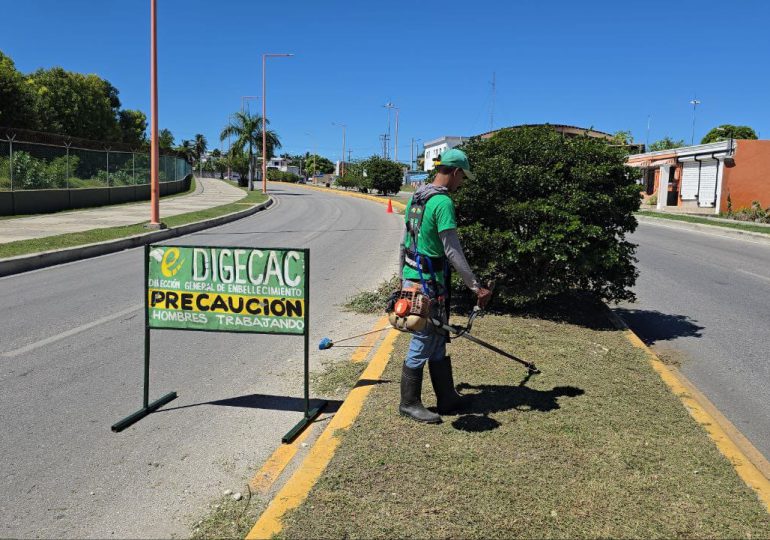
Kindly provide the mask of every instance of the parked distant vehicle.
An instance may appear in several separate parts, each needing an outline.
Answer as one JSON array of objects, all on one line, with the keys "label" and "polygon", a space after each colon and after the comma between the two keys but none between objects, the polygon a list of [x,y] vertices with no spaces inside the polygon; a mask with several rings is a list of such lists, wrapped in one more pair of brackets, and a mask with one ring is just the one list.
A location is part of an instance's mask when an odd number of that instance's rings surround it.
[{"label": "parked distant vehicle", "polygon": [[240,179],[241,178],[239,173],[234,172],[230,174],[229,177],[230,180],[239,181]]}]

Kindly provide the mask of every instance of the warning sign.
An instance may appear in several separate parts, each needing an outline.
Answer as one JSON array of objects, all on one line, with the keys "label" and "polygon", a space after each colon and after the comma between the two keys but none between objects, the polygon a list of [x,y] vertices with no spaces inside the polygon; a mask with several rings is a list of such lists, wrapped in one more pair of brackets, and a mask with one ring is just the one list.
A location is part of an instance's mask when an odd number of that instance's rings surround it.
[{"label": "warning sign", "polygon": [[149,327],[155,328],[285,334],[305,334],[307,310],[307,251],[271,248],[257,249],[253,248],[174,246],[154,245],[149,248],[148,279],[146,286]]}]

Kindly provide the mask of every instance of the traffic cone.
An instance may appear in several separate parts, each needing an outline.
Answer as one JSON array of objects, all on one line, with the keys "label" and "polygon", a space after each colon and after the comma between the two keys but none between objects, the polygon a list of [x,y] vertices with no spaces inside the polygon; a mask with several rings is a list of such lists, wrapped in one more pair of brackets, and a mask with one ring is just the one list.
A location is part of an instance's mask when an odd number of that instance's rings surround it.
[{"label": "traffic cone", "polygon": [[393,202],[389,199],[387,208],[386,213],[392,214],[393,212],[392,203]]}]

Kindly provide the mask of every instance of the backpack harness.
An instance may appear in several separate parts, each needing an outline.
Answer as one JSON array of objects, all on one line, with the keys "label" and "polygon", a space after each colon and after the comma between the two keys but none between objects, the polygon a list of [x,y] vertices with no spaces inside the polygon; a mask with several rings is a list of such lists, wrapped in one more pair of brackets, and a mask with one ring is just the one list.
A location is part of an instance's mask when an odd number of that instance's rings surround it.
[{"label": "backpack harness", "polygon": [[[417,248],[419,235],[427,203],[434,196],[447,194],[434,192],[423,201],[416,203],[413,196],[406,222],[406,234],[411,240],[410,248],[405,250],[405,264],[418,272],[423,293],[430,298],[443,298],[448,311],[451,292],[451,267],[446,256],[432,257],[419,253]],[[438,282],[435,271],[436,266],[444,270],[445,285],[441,286]],[[425,278],[423,270],[427,270],[430,278],[427,282]]]}]

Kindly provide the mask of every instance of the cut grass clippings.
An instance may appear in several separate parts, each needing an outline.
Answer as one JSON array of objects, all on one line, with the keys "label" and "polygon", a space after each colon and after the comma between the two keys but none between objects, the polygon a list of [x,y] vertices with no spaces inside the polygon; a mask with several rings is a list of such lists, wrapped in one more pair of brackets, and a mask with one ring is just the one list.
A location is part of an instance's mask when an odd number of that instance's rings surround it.
[{"label": "cut grass clippings", "polygon": [[[0,244],[0,258],[4,258],[65,248],[118,239],[146,233],[145,222],[140,224],[92,230]],[[175,227],[224,215],[244,210],[249,207],[265,201],[267,196],[258,191],[251,191],[242,199],[236,202],[199,211],[162,218],[167,227]]]},{"label": "cut grass clippings", "polygon": [[380,312],[384,314],[387,302],[392,292],[398,288],[400,279],[394,274],[389,280],[385,280],[380,283],[374,291],[362,291],[348,298],[343,306],[346,309],[357,313],[368,314]]},{"label": "cut grass clippings", "polygon": [[249,531],[260,514],[268,504],[256,496],[246,494],[240,501],[236,501],[230,496],[224,496],[211,505],[207,515],[192,525],[190,538],[194,540],[232,538],[244,538]]},{"label": "cut grass clippings", "polygon": [[[421,425],[398,415],[400,369],[410,336],[402,335],[382,378],[394,383],[375,385],[358,419],[344,437],[332,461],[303,504],[284,519],[284,538],[770,538],[770,518],[753,491],[740,480],[733,468],[650,366],[644,352],[630,345],[622,333],[609,325],[602,305],[584,303],[570,306],[570,322],[546,316],[487,316],[474,325],[474,334],[536,363],[543,373],[526,380],[522,367],[460,338],[450,344],[456,382],[463,393],[476,396],[470,414],[446,416],[440,426]],[[422,395],[427,407],[436,404],[427,373]]]},{"label": "cut grass clippings", "polygon": [[750,224],[745,222],[736,221],[735,223],[731,223],[724,221],[717,221],[710,218],[685,215],[669,214],[659,212],[645,211],[640,211],[639,215],[676,221],[680,221],[692,223],[703,224],[751,232],[755,232],[770,235],[770,227]]}]

